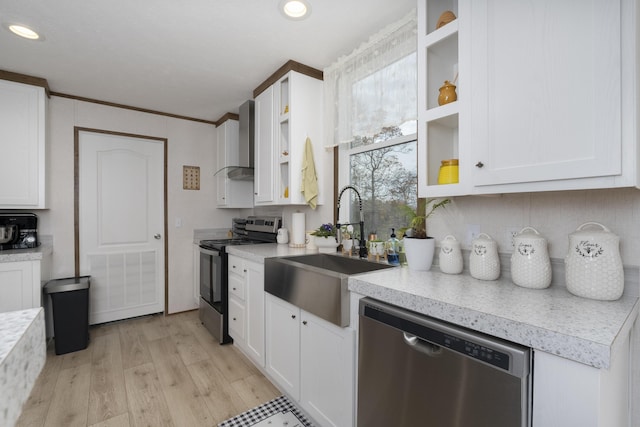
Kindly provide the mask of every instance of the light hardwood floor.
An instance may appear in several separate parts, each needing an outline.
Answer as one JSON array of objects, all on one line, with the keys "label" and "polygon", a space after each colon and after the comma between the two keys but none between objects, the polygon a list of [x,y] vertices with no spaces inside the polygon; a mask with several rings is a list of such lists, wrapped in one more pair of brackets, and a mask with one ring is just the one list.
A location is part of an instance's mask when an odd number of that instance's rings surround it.
[{"label": "light hardwood floor", "polygon": [[279,396],[278,390],[232,345],[220,346],[199,322],[197,310],[168,316],[154,315],[92,327],[89,332],[91,337],[88,349],[56,357],[52,344],[49,348],[46,363],[24,408],[17,426],[93,427],[176,426],[215,426],[222,421]]}]

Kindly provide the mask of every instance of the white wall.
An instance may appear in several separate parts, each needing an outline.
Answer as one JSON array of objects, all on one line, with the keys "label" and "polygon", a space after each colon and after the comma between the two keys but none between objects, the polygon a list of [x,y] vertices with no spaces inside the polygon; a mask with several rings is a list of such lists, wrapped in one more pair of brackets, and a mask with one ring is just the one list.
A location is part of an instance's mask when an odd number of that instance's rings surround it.
[{"label": "white wall", "polygon": [[[39,234],[53,236],[52,278],[73,276],[74,269],[74,126],[129,133],[168,139],[167,161],[168,195],[168,236],[169,254],[167,262],[169,290],[168,295],[169,313],[177,312],[196,308],[193,289],[193,230],[205,228],[230,228],[232,218],[238,214],[238,210],[224,210],[215,208],[214,162],[216,135],[212,125],[79,101],[53,96],[49,103],[49,209],[36,212],[40,219]],[[182,169],[183,165],[200,166],[201,186],[199,191],[182,190]],[[177,217],[182,220],[182,227],[175,227]]]}]

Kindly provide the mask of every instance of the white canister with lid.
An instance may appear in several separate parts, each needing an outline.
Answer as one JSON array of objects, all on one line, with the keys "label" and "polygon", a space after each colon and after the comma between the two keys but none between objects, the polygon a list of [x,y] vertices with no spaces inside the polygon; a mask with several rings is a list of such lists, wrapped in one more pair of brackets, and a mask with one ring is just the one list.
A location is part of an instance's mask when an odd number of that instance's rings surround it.
[{"label": "white canister with lid", "polygon": [[574,233],[569,234],[569,247],[565,262],[566,284],[568,291],[575,295],[596,300],[615,300],[621,297],[624,290],[624,275],[622,262],[619,252],[619,237],[602,224],[595,222],[588,222],[579,226]]},{"label": "white canister with lid", "polygon": [[500,275],[500,264],[496,241],[485,233],[480,233],[472,242],[469,267],[471,276],[477,279],[484,280],[496,280]]},{"label": "white canister with lid", "polygon": [[441,271],[448,274],[458,274],[462,272],[463,268],[463,261],[460,244],[455,237],[451,235],[447,235],[440,243],[439,264]]},{"label": "white canister with lid", "polygon": [[526,227],[514,236],[514,251],[511,258],[511,270],[512,280],[516,285],[527,288],[540,289],[546,288],[551,284],[552,273],[550,260],[548,250],[547,240],[533,227]]}]

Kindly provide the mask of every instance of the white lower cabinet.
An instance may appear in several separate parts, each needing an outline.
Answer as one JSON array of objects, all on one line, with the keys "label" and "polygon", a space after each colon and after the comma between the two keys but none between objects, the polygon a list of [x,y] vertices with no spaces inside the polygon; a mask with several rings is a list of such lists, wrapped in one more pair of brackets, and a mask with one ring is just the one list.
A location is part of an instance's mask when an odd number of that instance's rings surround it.
[{"label": "white lower cabinet", "polygon": [[633,396],[630,392],[630,382],[633,365],[629,347],[630,343],[628,338],[612,352],[611,367],[600,369],[540,351],[534,351],[534,360],[535,372],[533,376],[533,427],[559,427],[570,426],[593,427],[618,427],[639,425],[630,420],[630,402],[634,401]]},{"label": "white lower cabinet", "polygon": [[265,367],[264,296],[264,265],[249,261],[230,254],[228,268],[229,274],[228,288],[229,296],[229,335],[234,339],[234,343],[260,367]]},{"label": "white lower cabinet", "polygon": [[322,426],[348,427],[353,425],[354,415],[355,365],[355,329],[339,327],[274,296],[266,294],[266,339],[267,347],[266,370],[273,380],[313,418]]},{"label": "white lower cabinet", "polygon": [[41,307],[40,262],[32,261],[20,261],[18,262],[12,262],[0,263],[0,312],[7,312],[31,308]]}]

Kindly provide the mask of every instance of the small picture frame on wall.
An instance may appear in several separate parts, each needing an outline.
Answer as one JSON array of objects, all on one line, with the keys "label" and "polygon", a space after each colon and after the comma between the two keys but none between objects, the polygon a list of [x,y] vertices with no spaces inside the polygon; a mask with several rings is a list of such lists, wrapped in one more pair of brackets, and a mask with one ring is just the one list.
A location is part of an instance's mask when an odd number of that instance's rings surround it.
[{"label": "small picture frame on wall", "polygon": [[200,190],[200,167],[196,166],[191,166],[183,165],[183,190]]}]

